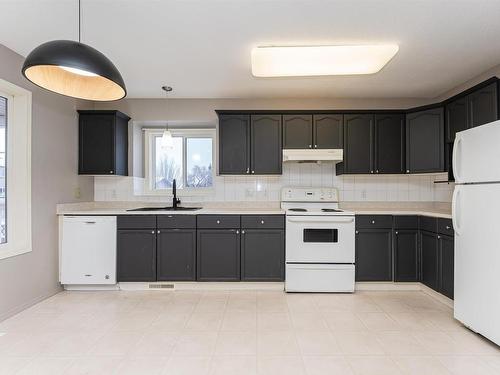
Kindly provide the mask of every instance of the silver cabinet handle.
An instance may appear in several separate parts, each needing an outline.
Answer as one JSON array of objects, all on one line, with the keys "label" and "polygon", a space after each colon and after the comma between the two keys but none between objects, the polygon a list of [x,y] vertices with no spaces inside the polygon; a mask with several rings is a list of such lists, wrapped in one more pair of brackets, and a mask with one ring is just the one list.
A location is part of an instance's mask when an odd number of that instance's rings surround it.
[{"label": "silver cabinet handle", "polygon": [[236,234],[239,234],[239,230],[236,230]]},{"label": "silver cabinet handle", "polygon": [[359,234],[359,231],[356,230],[355,233],[358,234]]},{"label": "silver cabinet handle", "polygon": [[410,173],[410,171],[408,170],[406,170],[406,173]]},{"label": "silver cabinet handle", "polygon": [[155,234],[155,231],[154,230],[150,233]]},{"label": "silver cabinet handle", "polygon": [[265,223],[264,220],[261,220],[261,224],[264,224]]},{"label": "silver cabinet handle", "polygon": [[246,172],[248,175],[249,171],[249,168],[247,168]]},{"label": "silver cabinet handle", "polygon": [[447,230],[451,229],[451,227],[447,225],[446,224],[446,228]]},{"label": "silver cabinet handle", "polygon": [[376,170],[376,173],[379,173],[379,170]]},{"label": "silver cabinet handle", "polygon": [[245,231],[243,229],[241,233],[244,234],[245,234]]},{"label": "silver cabinet handle", "polygon": [[171,215],[166,216],[169,218],[173,218],[173,216]]},{"label": "silver cabinet handle", "polygon": [[317,148],[318,147],[316,143],[314,146],[314,148]]},{"label": "silver cabinet handle", "polygon": [[373,173],[373,170],[371,170],[370,173]]},{"label": "silver cabinet handle", "polygon": [[111,170],[108,172],[111,174],[115,173]]},{"label": "silver cabinet handle", "polygon": [[374,224],[375,224],[375,220],[372,220],[371,223]]},{"label": "silver cabinet handle", "polygon": [[220,220],[217,220],[216,223],[219,224],[220,224]]},{"label": "silver cabinet handle", "polygon": [[436,237],[439,239],[441,239],[441,236],[439,235]]},{"label": "silver cabinet handle", "polygon": [[256,172],[253,170],[250,172],[253,174]]},{"label": "silver cabinet handle", "polygon": [[308,145],[309,148],[313,148],[312,147],[311,143],[310,145]]},{"label": "silver cabinet handle", "polygon": [[160,230],[157,230],[157,234],[160,234],[161,233]]},{"label": "silver cabinet handle", "polygon": [[395,234],[398,235],[398,231],[396,231]]}]

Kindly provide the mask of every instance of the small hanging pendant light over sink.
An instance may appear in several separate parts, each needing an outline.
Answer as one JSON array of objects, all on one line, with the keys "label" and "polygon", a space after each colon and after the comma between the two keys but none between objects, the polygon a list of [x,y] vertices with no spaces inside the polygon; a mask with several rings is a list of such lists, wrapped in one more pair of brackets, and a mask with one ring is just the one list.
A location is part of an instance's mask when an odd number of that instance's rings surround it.
[{"label": "small hanging pendant light over sink", "polygon": [[64,95],[77,98],[96,101],[109,101],[121,99],[126,96],[126,87],[120,73],[111,61],[103,54],[97,50],[81,42],[81,19],[80,15],[81,7],[80,0],[78,0],[79,10],[79,42],[68,40],[58,40],[47,42],[35,48],[27,57],[22,68],[22,73],[28,80],[37,85],[48,90]]}]

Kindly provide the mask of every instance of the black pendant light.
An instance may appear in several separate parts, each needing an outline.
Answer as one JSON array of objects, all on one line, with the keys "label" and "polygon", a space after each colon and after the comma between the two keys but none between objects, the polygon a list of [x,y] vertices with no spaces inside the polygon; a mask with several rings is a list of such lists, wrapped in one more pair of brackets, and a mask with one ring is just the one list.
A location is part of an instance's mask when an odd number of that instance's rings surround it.
[{"label": "black pendant light", "polygon": [[120,73],[111,61],[103,54],[97,50],[81,42],[81,0],[78,0],[79,11],[78,32],[78,42],[67,40],[58,40],[47,42],[35,48],[26,58],[22,68],[22,74],[31,82],[45,89],[64,95],[77,98],[96,101],[109,101],[121,99],[126,96],[126,87]]}]

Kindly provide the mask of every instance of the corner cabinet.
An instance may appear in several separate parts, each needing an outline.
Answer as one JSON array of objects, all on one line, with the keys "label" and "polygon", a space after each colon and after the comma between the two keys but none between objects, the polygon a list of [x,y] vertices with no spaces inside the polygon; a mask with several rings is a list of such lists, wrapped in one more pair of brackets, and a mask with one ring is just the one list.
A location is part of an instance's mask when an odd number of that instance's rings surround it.
[{"label": "corner cabinet", "polygon": [[95,110],[79,110],[79,164],[78,173],[82,175],[117,175],[128,176],[128,122],[131,118],[119,111]]},{"label": "corner cabinet", "polygon": [[423,173],[442,172],[445,170],[444,165],[444,109],[441,107],[434,108],[407,114],[406,119],[406,173]]},{"label": "corner cabinet", "polygon": [[267,174],[282,174],[282,132],[281,115],[273,115],[219,114],[219,175],[228,175]]}]

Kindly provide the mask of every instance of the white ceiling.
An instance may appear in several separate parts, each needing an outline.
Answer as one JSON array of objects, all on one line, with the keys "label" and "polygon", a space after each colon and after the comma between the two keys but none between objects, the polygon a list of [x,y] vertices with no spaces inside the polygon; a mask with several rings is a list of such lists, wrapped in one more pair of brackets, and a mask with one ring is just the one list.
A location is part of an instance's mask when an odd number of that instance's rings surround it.
[{"label": "white ceiling", "polygon": [[[500,63],[500,0],[207,0],[82,0],[82,41],[104,52],[120,70],[127,85],[129,97],[139,98],[164,97],[160,87],[167,83],[175,88],[171,97],[219,98],[316,97],[428,97],[434,97]],[[250,50],[256,45],[361,44],[367,43],[398,43],[401,51],[380,73],[364,76],[297,78],[255,78],[251,75]],[[77,39],[77,0],[0,0],[0,43],[25,56],[40,43],[54,39]]]}]

